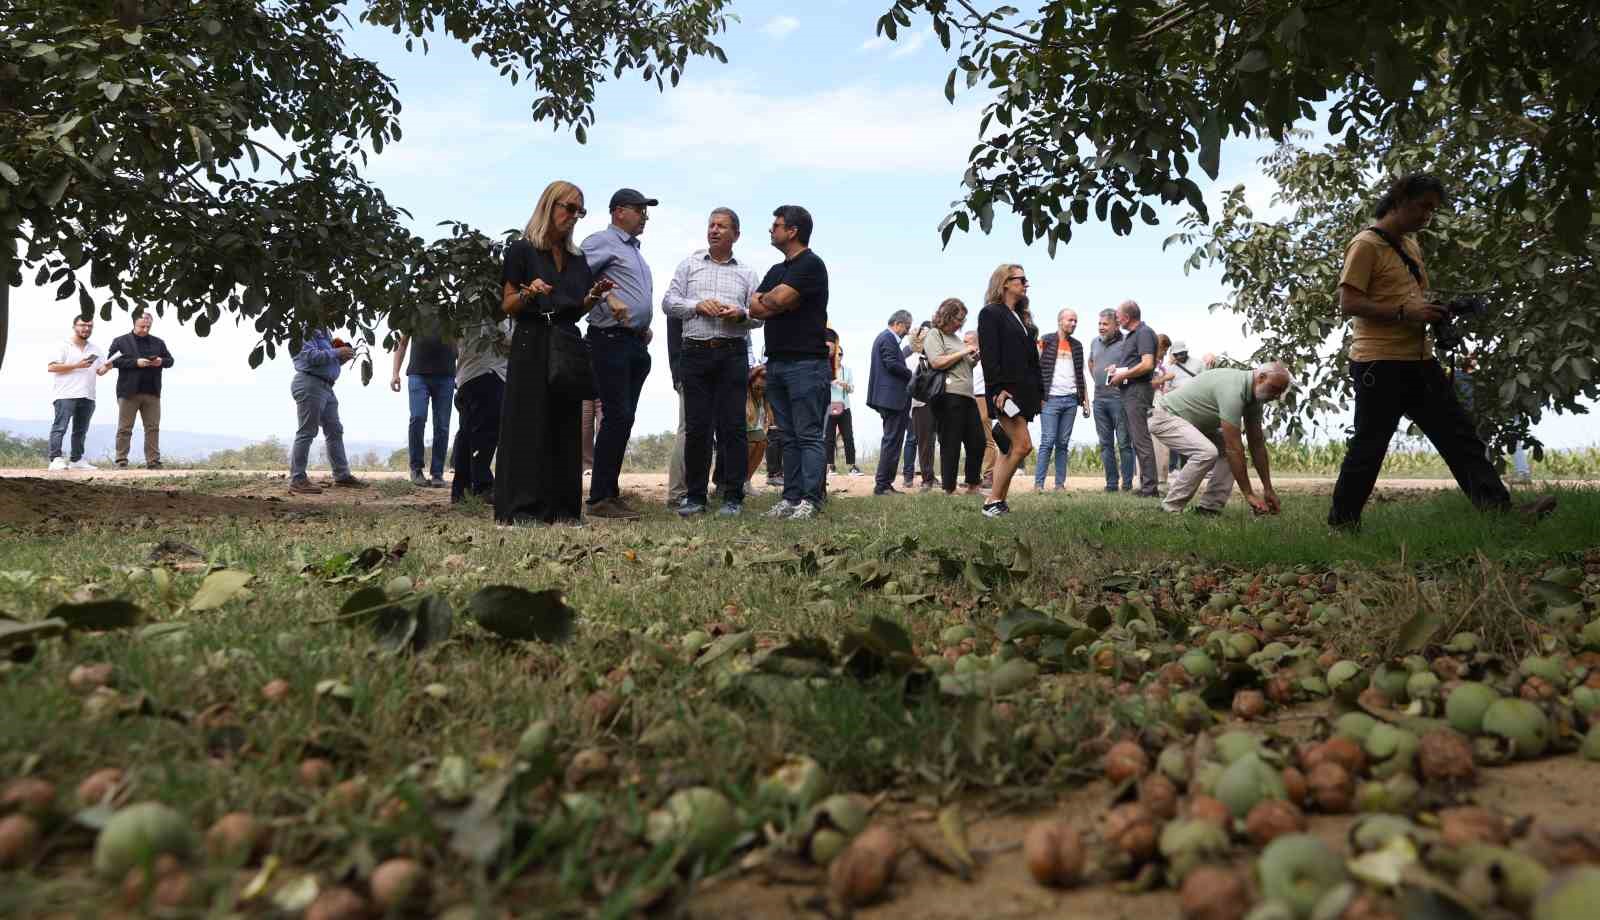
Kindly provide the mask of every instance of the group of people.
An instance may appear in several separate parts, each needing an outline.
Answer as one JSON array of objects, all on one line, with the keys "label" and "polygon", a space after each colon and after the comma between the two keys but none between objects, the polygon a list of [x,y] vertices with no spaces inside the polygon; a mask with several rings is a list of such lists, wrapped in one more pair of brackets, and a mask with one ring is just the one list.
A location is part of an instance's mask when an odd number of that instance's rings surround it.
[{"label": "group of people", "polygon": [[102,352],[91,340],[94,330],[93,315],[74,318],[71,337],[52,354],[46,368],[52,376],[53,418],[48,444],[48,469],[52,471],[97,469],[84,457],[89,423],[95,411],[98,379],[114,369],[119,373],[114,389],[119,408],[114,460],[116,468],[128,468],[134,420],[141,423],[146,468],[162,469],[159,439],[163,372],[175,362],[164,341],[150,333],[154,318],[142,312],[134,318],[131,331],[114,339],[110,347]]}]

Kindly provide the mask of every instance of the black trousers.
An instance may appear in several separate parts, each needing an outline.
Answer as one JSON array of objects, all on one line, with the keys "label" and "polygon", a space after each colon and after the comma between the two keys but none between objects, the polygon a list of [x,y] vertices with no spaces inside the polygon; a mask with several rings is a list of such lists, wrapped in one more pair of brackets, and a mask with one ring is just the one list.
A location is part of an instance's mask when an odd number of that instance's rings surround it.
[{"label": "black trousers", "polygon": [[951,494],[955,491],[958,463],[963,447],[965,451],[965,483],[970,486],[977,486],[980,482],[986,444],[975,399],[971,396],[946,393],[937,397],[931,405],[937,426],[939,443],[941,480],[944,491]]},{"label": "black trousers", "polygon": [[767,478],[769,482],[776,478],[781,478],[783,474],[782,462],[783,448],[783,435],[780,429],[770,426],[767,430],[766,452]]},{"label": "black trousers", "polygon": [[906,485],[911,485],[919,467],[923,483],[931,484],[935,479],[934,471],[936,427],[932,408],[925,404],[910,409],[910,434],[904,456],[904,480]]},{"label": "black trousers", "polygon": [[842,435],[846,464],[853,467],[856,463],[851,410],[847,407],[839,416],[829,415],[825,423],[824,441],[826,446],[827,466],[833,468],[839,439]]},{"label": "black trousers", "polygon": [[451,490],[451,501],[459,501],[469,493],[481,496],[492,495],[494,482],[493,461],[498,444],[504,383],[496,373],[490,372],[474,377],[456,389],[454,401],[460,417],[453,449],[454,473]]},{"label": "black trousers", "polygon": [[875,489],[880,490],[892,486],[910,421],[910,415],[907,409],[891,410],[880,408],[876,410],[882,419],[882,435],[878,463],[875,473]]},{"label": "black trousers", "polygon": [[1339,527],[1358,523],[1364,506],[1370,496],[1400,418],[1409,416],[1439,452],[1459,485],[1474,505],[1483,510],[1506,509],[1510,504],[1509,494],[1487,457],[1484,444],[1437,360],[1350,362],[1355,394],[1354,430],[1336,483],[1328,523]]},{"label": "black trousers", "polygon": [[725,500],[742,501],[747,462],[745,409],[747,396],[748,366],[745,347],[707,347],[685,340],[679,361],[680,380],[684,397],[685,429],[684,465],[687,501],[705,504],[712,470],[713,434],[721,468],[717,481],[722,484]]}]

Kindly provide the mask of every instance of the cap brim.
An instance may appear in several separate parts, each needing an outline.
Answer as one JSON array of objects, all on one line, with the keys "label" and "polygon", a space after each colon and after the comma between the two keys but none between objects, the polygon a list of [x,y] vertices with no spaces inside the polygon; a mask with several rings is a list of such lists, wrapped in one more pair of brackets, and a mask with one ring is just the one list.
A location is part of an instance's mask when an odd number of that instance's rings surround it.
[{"label": "cap brim", "polygon": [[651,198],[642,201],[639,203],[647,206],[654,207],[659,205],[659,200]]}]

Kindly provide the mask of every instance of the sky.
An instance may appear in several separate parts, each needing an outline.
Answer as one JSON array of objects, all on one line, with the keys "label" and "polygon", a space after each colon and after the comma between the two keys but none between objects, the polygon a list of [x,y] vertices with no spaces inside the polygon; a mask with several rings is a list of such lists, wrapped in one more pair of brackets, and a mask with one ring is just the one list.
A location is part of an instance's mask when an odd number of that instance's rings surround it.
[{"label": "sky", "polygon": [[[660,297],[678,262],[701,247],[709,210],[726,205],[739,213],[745,230],[734,254],[763,272],[780,257],[765,234],[775,206],[800,203],[815,217],[812,247],[828,264],[831,290],[829,313],[861,390],[865,390],[869,344],[897,308],[924,320],[948,296],[965,300],[974,327],[985,282],[998,263],[1021,262],[1030,280],[1034,315],[1044,318],[1067,306],[1080,314],[1079,339],[1086,342],[1098,311],[1132,297],[1155,329],[1188,344],[1193,355],[1213,350],[1246,357],[1253,349],[1237,316],[1207,310],[1226,295],[1216,268],[1184,274],[1185,250],[1160,248],[1183,211],[1162,207],[1160,224],[1117,238],[1104,223],[1081,224],[1052,261],[1042,245],[1024,247],[1015,221],[998,214],[992,235],[958,233],[942,249],[937,224],[951,210],[987,95],[980,87],[947,103],[942,90],[952,60],[922,23],[893,43],[873,34],[885,5],[861,0],[815,0],[806,4],[741,1],[734,6],[742,20],[718,39],[730,63],[694,58],[679,86],[663,92],[631,75],[601,85],[587,145],[530,119],[535,89],[511,84],[448,37],[434,36],[429,54],[408,53],[388,31],[357,27],[348,36],[350,52],[372,60],[397,82],[404,139],[373,158],[366,172],[394,204],[412,212],[414,232],[433,239],[445,218],[465,221],[492,235],[525,224],[543,187],[554,178],[571,180],[585,190],[589,215],[577,227],[579,237],[603,228],[611,192],[629,186],[660,200],[640,241],[656,280],[654,364],[637,413],[634,435],[674,429],[678,412],[667,369]],[[245,361],[256,335],[223,319],[205,339],[171,319],[158,319],[153,332],[165,339],[176,361],[163,386],[163,428],[260,439],[293,437],[292,367],[285,353],[252,372]],[[69,336],[77,298],[56,303],[53,290],[27,286],[13,291],[10,347],[0,377],[6,417],[48,419],[52,414],[47,355]],[[379,353],[373,383],[364,388],[354,373],[341,378],[337,389],[347,439],[404,443],[407,396],[389,391],[390,355]],[[1235,139],[1224,144],[1219,180],[1203,187],[1213,202],[1242,181],[1258,217],[1268,214],[1272,188],[1256,161],[1270,149],[1265,142]],[[1592,444],[1584,417],[1548,416],[1534,431],[1551,447]],[[877,445],[881,424],[859,395],[852,402],[858,449]],[[132,324],[125,314],[98,323],[94,338],[103,348]],[[101,379],[99,423],[112,419],[113,376]],[[1093,425],[1080,419],[1073,444],[1094,443]]]}]

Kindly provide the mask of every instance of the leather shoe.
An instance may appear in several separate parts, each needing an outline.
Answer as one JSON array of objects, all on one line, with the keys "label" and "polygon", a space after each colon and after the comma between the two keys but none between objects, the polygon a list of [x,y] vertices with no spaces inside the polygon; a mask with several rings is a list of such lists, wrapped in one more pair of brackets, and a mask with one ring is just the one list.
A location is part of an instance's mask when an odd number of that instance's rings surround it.
[{"label": "leather shoe", "polygon": [[904,494],[901,490],[897,489],[892,485],[875,487],[872,494],[876,496],[889,495],[897,495]]}]

